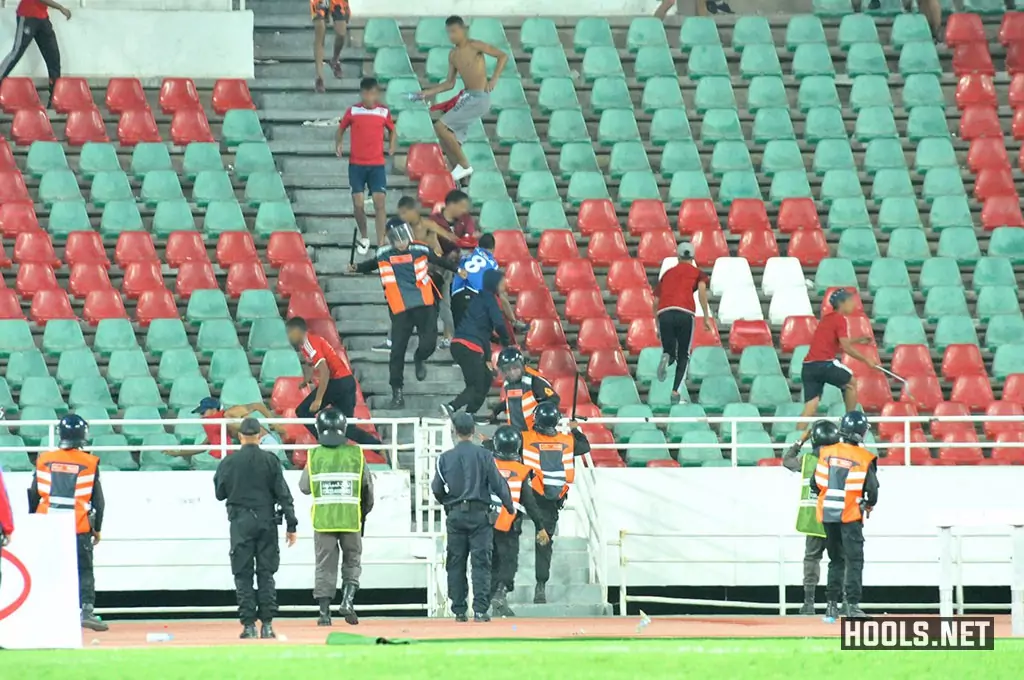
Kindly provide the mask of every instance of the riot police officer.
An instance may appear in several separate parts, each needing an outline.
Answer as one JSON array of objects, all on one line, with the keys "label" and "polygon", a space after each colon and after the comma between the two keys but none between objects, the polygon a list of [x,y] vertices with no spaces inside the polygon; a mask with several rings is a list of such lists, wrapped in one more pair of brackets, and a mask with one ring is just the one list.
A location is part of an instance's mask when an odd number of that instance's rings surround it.
[{"label": "riot police officer", "polygon": [[[287,524],[286,540],[290,548],[296,541],[297,521],[294,511],[292,496],[285,481],[279,459],[273,454],[260,448],[261,424],[254,418],[245,418],[239,428],[240,450],[221,461],[214,477],[216,499],[225,501],[230,525],[230,549],[231,567],[234,574],[240,621],[243,625],[242,639],[257,638],[255,623],[258,616],[262,623],[259,638],[275,638],[272,621],[277,612],[277,597],[274,575],[279,568],[280,558],[277,527],[280,520],[275,507],[279,507]],[[253,587],[254,573],[257,581],[257,592]]]}]

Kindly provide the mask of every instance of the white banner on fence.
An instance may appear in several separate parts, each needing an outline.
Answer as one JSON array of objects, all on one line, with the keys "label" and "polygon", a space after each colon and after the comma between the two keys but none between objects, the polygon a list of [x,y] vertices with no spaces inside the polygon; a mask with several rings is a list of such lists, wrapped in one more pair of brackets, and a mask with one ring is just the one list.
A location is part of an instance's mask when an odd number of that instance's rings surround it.
[{"label": "white banner on fence", "polygon": [[0,647],[8,649],[34,649],[79,648],[82,644],[78,595],[77,560],[74,517],[69,515],[18,516],[12,542],[0,554]]}]

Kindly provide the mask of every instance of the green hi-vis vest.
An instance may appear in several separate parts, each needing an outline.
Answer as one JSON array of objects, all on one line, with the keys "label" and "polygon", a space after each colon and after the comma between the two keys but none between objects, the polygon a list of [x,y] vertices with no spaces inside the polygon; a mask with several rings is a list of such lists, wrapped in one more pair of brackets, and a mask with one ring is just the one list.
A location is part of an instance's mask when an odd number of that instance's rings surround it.
[{"label": "green hi-vis vest", "polygon": [[318,446],[309,451],[308,462],[310,485],[313,498],[312,515],[313,529],[318,532],[359,532],[361,528],[361,493],[364,470],[364,457],[360,448],[351,444],[333,448]]},{"label": "green hi-vis vest", "polygon": [[796,523],[796,530],[801,533],[824,538],[825,534],[822,523],[818,521],[816,515],[817,497],[811,493],[810,480],[814,473],[819,457],[811,452],[803,456],[801,473],[802,481],[800,501]]}]

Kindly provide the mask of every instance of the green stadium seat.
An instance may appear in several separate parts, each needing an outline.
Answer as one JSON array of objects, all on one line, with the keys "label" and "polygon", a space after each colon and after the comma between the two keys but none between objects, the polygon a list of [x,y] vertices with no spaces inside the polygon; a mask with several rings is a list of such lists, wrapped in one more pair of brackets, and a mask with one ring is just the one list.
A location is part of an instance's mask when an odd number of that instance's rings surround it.
[{"label": "green stadium seat", "polygon": [[944,108],[936,106],[918,106],[910,110],[907,125],[907,136],[910,141],[916,142],[927,137],[951,137]]},{"label": "green stadium seat", "polygon": [[875,291],[872,306],[872,313],[871,317],[874,322],[885,324],[889,318],[896,316],[916,315],[916,309],[911,290],[907,288],[897,287],[883,287]]},{"label": "green stadium seat", "polygon": [[[873,293],[882,287],[897,287],[911,289],[910,278],[905,263],[901,260],[890,257],[885,258],[878,258],[870,262],[870,267],[868,275],[868,289]],[[849,230],[843,234],[869,234],[868,230]]]},{"label": "green stadium seat", "polygon": [[631,52],[636,52],[643,47],[652,46],[668,48],[668,41],[663,21],[653,17],[640,17],[632,20],[627,31],[626,40],[627,49]]},{"label": "green stadium seat", "polygon": [[572,228],[565,213],[561,198],[555,200],[544,200],[535,202],[530,205],[527,216],[526,230],[537,236],[542,232],[548,230],[563,230],[568,231]]},{"label": "green stadium seat", "polygon": [[[637,171],[651,172],[651,166],[642,142],[630,141],[632,142],[620,142],[613,145],[609,159],[609,175],[614,178],[620,178],[628,172]],[[554,191],[553,180],[551,185]]]},{"label": "green stadium seat", "polygon": [[835,199],[829,207],[828,218],[828,227],[830,231],[838,232],[846,229],[871,228],[871,223],[865,199],[861,197]]},{"label": "green stadium seat", "polygon": [[870,174],[874,174],[883,169],[906,169],[907,165],[901,142],[897,139],[891,138],[877,138],[869,141],[866,146],[864,158],[864,170]]},{"label": "green stadium seat", "polygon": [[575,52],[583,52],[591,46],[610,46],[614,45],[611,29],[607,20],[603,18],[588,18],[581,18],[575,26],[573,38]]},{"label": "green stadium seat", "polygon": [[733,109],[712,109],[705,112],[701,128],[701,141],[705,144],[711,144],[724,140],[744,141],[744,137],[737,111]]},{"label": "green stadium seat", "polygon": [[679,109],[684,108],[683,96],[677,78],[663,77],[659,76],[646,80],[641,99],[641,107],[650,114],[659,109],[666,108]]},{"label": "green stadium seat", "polygon": [[558,165],[559,172],[563,178],[570,178],[575,172],[601,172],[594,149],[593,144],[586,142],[566,143],[560,150]]},{"label": "green stadium seat", "polygon": [[719,346],[701,346],[693,349],[687,371],[687,378],[694,382],[699,383],[706,379],[711,377],[732,375],[728,356],[725,349]]},{"label": "green stadium seat", "polygon": [[684,200],[696,198],[712,198],[705,174],[701,169],[696,171],[678,171],[672,177],[669,190],[669,200],[672,205],[679,206]]},{"label": "green stadium seat", "polygon": [[395,125],[400,145],[407,146],[417,143],[436,143],[437,140],[430,114],[423,110],[406,110],[399,113]]},{"label": "green stadium seat", "polygon": [[[20,421],[56,421],[59,417],[57,412],[54,408],[48,407],[29,406],[21,408]],[[45,425],[35,425],[33,426],[22,426],[18,428],[18,434],[30,445],[37,445],[48,442],[50,428]]]},{"label": "green stadium seat", "polygon": [[916,13],[899,14],[894,19],[890,36],[890,44],[894,47],[901,47],[909,43],[933,40],[931,30],[924,16]]},{"label": "green stadium seat", "polygon": [[919,106],[934,107],[945,107],[945,97],[939,79],[935,74],[927,73],[915,73],[917,74],[906,75],[901,93],[904,108],[911,110]]},{"label": "green stadium seat", "polygon": [[[41,377],[50,375],[46,363],[45,358],[42,353],[33,348],[21,351],[12,352],[8,358],[7,368],[5,376],[8,383],[18,388],[27,377]],[[69,353],[79,350],[68,350]]]},{"label": "green stadium seat", "polygon": [[[770,433],[773,440],[778,442],[782,442],[793,436],[798,434],[795,429],[796,423],[777,422],[772,424]],[[775,418],[795,418],[802,415],[803,403],[791,403],[789,404],[783,404],[776,408],[774,415]]]},{"label": "green stadium seat", "polygon": [[862,188],[856,171],[833,170],[826,173],[823,178],[820,190],[820,199],[827,204],[837,199],[846,198],[856,198],[862,196]]},{"label": "green stadium seat", "polygon": [[581,172],[574,173],[570,180],[567,191],[567,200],[574,205],[579,205],[583,200],[592,199],[603,199],[610,198],[602,173],[598,172]]},{"label": "green stadium seat", "polygon": [[131,231],[141,231],[145,229],[138,207],[134,200],[111,201],[104,206],[100,224],[100,233],[105,238],[116,239],[122,232]]},{"label": "green stadium seat", "polygon": [[556,110],[551,114],[548,124],[548,140],[552,145],[557,147],[572,142],[590,142],[590,137],[581,111],[573,110]]},{"label": "green stadium seat", "polygon": [[363,43],[365,48],[371,52],[388,47],[405,47],[397,21],[389,18],[368,18],[363,30]]},{"label": "green stadium seat", "polygon": [[513,145],[509,153],[508,172],[513,177],[518,178],[528,172],[547,171],[548,167],[544,149],[538,142],[521,142]]},{"label": "green stadium seat", "polygon": [[[943,230],[940,235],[936,254],[940,257],[952,257],[962,264],[974,264],[981,256],[981,251],[973,228],[961,227],[952,227]],[[991,253],[991,239],[989,252]]]},{"label": "green stadium seat", "polygon": [[858,288],[858,279],[852,263],[848,260],[838,257],[836,258],[825,258],[820,262],[815,275],[815,287],[819,295],[823,294],[829,287],[847,287]]},{"label": "green stadium seat", "polygon": [[898,138],[898,133],[892,110],[886,107],[865,107],[859,111],[855,125],[855,137],[865,143],[877,138]]},{"label": "green stadium seat", "polygon": [[926,294],[933,288],[952,285],[963,288],[960,269],[955,259],[943,257],[934,257],[924,262],[919,280],[919,289]]},{"label": "green stadium seat", "polygon": [[730,76],[725,54],[720,45],[697,45],[691,50],[687,65],[688,74],[691,79],[698,80],[705,77],[725,77]]},{"label": "green stadium seat", "polygon": [[815,145],[813,168],[816,174],[822,175],[831,170],[855,170],[855,163],[852,150],[848,141],[844,139],[822,139]]},{"label": "green stadium seat", "polygon": [[740,71],[742,76],[748,79],[758,76],[782,76],[782,69],[774,45],[752,45],[743,51],[740,62]]},{"label": "green stadium seat", "polygon": [[[1024,372],[1024,344],[1018,342],[1011,344],[1006,344],[999,346],[996,350],[993,358],[991,371],[994,379],[1002,381],[1010,375]],[[1010,317],[1019,320],[1019,317]]]},{"label": "green stadium seat", "polygon": [[959,163],[950,138],[924,138],[919,141],[915,155],[915,168],[920,173],[924,173],[933,168],[944,167],[959,167]]},{"label": "green stadium seat", "polygon": [[893,229],[889,240],[888,257],[901,259],[911,265],[920,265],[932,256],[925,232],[920,228],[903,228]]},{"label": "green stadium seat", "polygon": [[762,143],[773,140],[784,139],[796,139],[788,108],[762,108],[755,113],[752,131],[752,137],[755,142]]},{"label": "green stadium seat", "polygon": [[[657,426],[649,423],[615,423],[612,428],[616,440],[621,441],[628,441],[631,436],[636,432],[644,430],[657,430]],[[653,418],[654,414],[650,407],[645,404],[629,404],[619,407],[616,417],[623,418]]]},{"label": "green stadium seat", "polygon": [[591,109],[596,113],[601,113],[606,110],[613,109],[631,109],[633,105],[627,84],[624,78],[620,76],[602,77],[595,79],[591,93]]},{"label": "green stadium seat", "polygon": [[12,396],[6,380],[4,378],[0,378],[0,406],[4,409],[7,414],[12,414],[17,413],[19,409]]},{"label": "green stadium seat", "polygon": [[82,146],[79,158],[79,172],[83,177],[90,179],[98,172],[120,171],[121,167],[114,147],[107,143],[87,142]]},{"label": "green stadium seat", "polygon": [[932,74],[937,76],[942,74],[942,69],[934,42],[930,40],[926,42],[915,42],[904,45],[900,51],[899,64],[899,71],[905,77],[915,74]]},{"label": "green stadium seat", "polygon": [[721,413],[726,405],[742,401],[736,381],[731,375],[725,376],[708,376],[701,383],[698,398],[699,403],[708,413]]},{"label": "green stadium seat", "polygon": [[662,150],[659,169],[663,176],[670,178],[677,172],[686,171],[701,171],[702,167],[699,151],[694,143],[690,141],[674,141],[668,143]]},{"label": "green stadium seat", "polygon": [[[930,202],[942,196],[959,197],[965,197],[966,193],[961,176],[959,167],[940,167],[926,171],[922,191],[923,197]],[[936,212],[933,208],[932,213]]]},{"label": "green stadium seat", "polygon": [[678,449],[677,454],[680,465],[686,467],[700,467],[710,463],[716,463],[723,460],[720,446],[717,436],[709,430],[703,429],[687,429],[682,435],[680,442],[687,447]]},{"label": "green stadium seat", "polygon": [[[613,77],[624,78],[624,73],[617,49],[613,47],[592,47],[587,49],[582,60],[581,73],[586,81],[594,81],[599,78],[606,77]],[[535,51],[531,65],[531,70],[538,57]],[[558,47],[557,52],[564,58],[564,52]],[[561,72],[552,75],[562,76]]]},{"label": "green stadium seat", "polygon": [[198,375],[185,375],[178,378],[171,386],[168,401],[168,406],[173,409],[187,408],[190,412],[203,398],[210,396],[209,384],[205,377]]},{"label": "green stadium seat", "polygon": [[798,14],[791,17],[787,25],[785,36],[787,50],[794,51],[801,45],[806,44],[826,44],[826,36],[821,21],[816,16],[805,14]]},{"label": "green stadium seat", "polygon": [[[760,418],[760,410],[755,406],[748,403],[728,404],[723,411],[722,417],[727,418],[733,418],[737,419],[744,418]],[[760,423],[756,422],[737,422],[735,426],[737,437],[737,441],[739,433],[754,431],[764,431]],[[725,444],[733,441],[733,423],[723,423],[719,425],[721,440]]]},{"label": "green stadium seat", "polygon": [[71,408],[76,410],[84,406],[99,407],[111,412],[117,409],[111,396],[107,381],[97,374],[93,376],[84,376],[77,379],[71,384],[69,394],[69,401]]},{"label": "green stadium seat", "polygon": [[217,350],[239,348],[240,344],[232,321],[228,319],[211,319],[201,323],[196,342],[196,348],[204,354],[211,355]]},{"label": "green stadium seat", "polygon": [[880,44],[876,43],[857,43],[850,46],[847,55],[846,69],[849,76],[854,77],[861,75],[880,75],[887,76],[889,72],[885,55]]},{"label": "green stadium seat", "polygon": [[0,320],[0,356],[9,356],[11,353],[35,348],[35,344],[28,323],[22,320]]},{"label": "green stadium seat", "polygon": [[245,201],[252,206],[257,206],[264,202],[272,202],[287,201],[288,197],[280,174],[276,172],[255,172],[248,177],[245,187]]},{"label": "green stadium seat", "polygon": [[649,169],[645,171],[631,171],[624,174],[620,183],[618,200],[621,205],[626,206],[632,205],[635,200],[650,199],[660,200],[661,196],[656,177]]},{"label": "green stadium seat", "polygon": [[536,81],[543,81],[549,78],[565,78],[570,77],[571,73],[564,51],[559,45],[549,47],[539,47],[533,51],[530,60],[530,78]]},{"label": "green stadium seat", "polygon": [[142,178],[150,172],[159,171],[169,171],[173,170],[171,159],[167,146],[162,143],[139,143],[134,148],[131,160],[131,172],[137,178]]},{"label": "green stadium seat", "polygon": [[879,248],[873,230],[861,229],[848,229],[841,233],[837,249],[837,257],[848,259],[856,265],[868,265],[880,257]]},{"label": "green stadium seat", "polygon": [[928,345],[927,337],[921,321],[916,315],[894,316],[889,318],[886,324],[882,344],[885,350],[890,352],[898,345]]},{"label": "green stadium seat", "polygon": [[842,115],[838,108],[829,108],[819,107],[808,110],[803,133],[805,141],[813,144],[821,140],[830,139],[838,139],[846,142],[848,137]]},{"label": "green stadium seat", "polygon": [[[163,425],[155,423],[147,425],[139,424],[126,425],[122,427],[122,433],[129,443],[135,445],[139,444],[148,436],[164,433]],[[155,405],[134,405],[126,408],[124,414],[125,419],[142,420],[157,420],[161,418],[160,410],[161,406]],[[195,418],[191,413],[188,417]]]},{"label": "green stadium seat", "polygon": [[253,321],[250,329],[247,348],[250,353],[260,356],[273,349],[281,349],[290,347],[287,337],[284,320],[280,318],[261,318]]},{"label": "green stadium seat", "polygon": [[[666,432],[668,440],[676,443],[682,441],[687,432],[706,432],[714,435],[706,422],[680,422],[674,420],[668,424]],[[702,407],[696,404],[681,403],[672,406],[669,413],[670,417],[674,419],[695,418],[707,419],[707,415]]]},{"label": "green stadium seat", "polygon": [[[1008,8],[1005,3],[998,2],[998,0],[965,0],[964,5],[964,11],[973,13],[995,15],[1003,14]],[[1019,10],[1021,4],[1014,2],[1014,8]]]},{"label": "green stadium seat", "polygon": [[34,177],[41,177],[49,171],[58,170],[68,170],[68,163],[63,148],[59,142],[36,141],[31,143],[26,161],[26,171]]},{"label": "green stadium seat", "polygon": [[728,171],[722,177],[719,189],[719,202],[728,207],[736,199],[762,199],[756,176],[752,170],[746,171]]},{"label": "green stadium seat", "polygon": [[561,200],[553,175],[546,170],[529,171],[523,174],[519,181],[517,197],[518,203],[528,206],[536,202],[546,200]]},{"label": "green stadium seat", "polygon": [[541,110],[548,113],[559,109],[580,110],[580,105],[572,78],[547,78],[542,81],[538,94],[538,105]]},{"label": "green stadium seat", "polygon": [[689,16],[684,19],[680,31],[680,49],[685,52],[699,46],[720,46],[721,42],[716,24],[713,19],[706,17]]},{"label": "green stadium seat", "polygon": [[1005,314],[1021,315],[1021,306],[1018,299],[1017,288],[1013,286],[991,286],[983,287],[979,292],[976,305],[975,316],[981,321],[986,323],[995,316]]},{"label": "green stadium seat", "polygon": [[650,125],[650,142],[657,146],[662,146],[672,141],[693,139],[689,124],[687,113],[683,110],[675,109],[662,109],[655,112]]},{"label": "green stadium seat", "polygon": [[[892,197],[883,199],[880,206],[877,220],[879,229],[886,232],[917,232],[922,230],[923,226],[917,207],[917,199],[910,197]],[[926,256],[927,250],[927,239],[922,231],[919,237],[905,234],[900,238],[911,240],[900,245],[900,248],[908,248],[919,255],[912,257],[904,257],[903,259],[912,260]],[[892,244],[890,244],[890,254],[892,251]],[[924,243],[924,249],[920,246]]]},{"label": "green stadium seat", "polygon": [[657,370],[662,352],[661,347],[647,347],[642,349],[638,357],[637,368],[635,373],[636,381],[642,385],[649,385],[656,380]]},{"label": "green stadium seat", "polygon": [[82,197],[77,180],[73,172],[65,168],[46,171],[41,177],[38,188],[38,195],[41,202],[47,205],[59,202],[74,201],[81,201]]},{"label": "green stadium seat", "polygon": [[9,449],[18,448],[24,449],[19,451],[9,451],[0,452],[0,468],[5,472],[33,472],[35,468],[25,449],[26,445],[22,437],[8,433],[0,434],[0,447]]},{"label": "green stadium seat", "polygon": [[959,316],[945,315],[938,319],[933,340],[934,349],[939,352],[944,352],[947,347],[954,344],[967,344],[980,345],[973,319],[965,314]]},{"label": "green stadium seat", "polygon": [[275,172],[276,168],[270,148],[266,143],[241,143],[236,150],[233,174],[242,179],[246,179],[255,172]]},{"label": "green stadium seat", "polygon": [[999,227],[991,232],[987,254],[991,256],[1007,258],[1015,265],[1024,264],[1024,231],[1016,227]]},{"label": "green stadium seat", "polygon": [[[625,459],[628,467],[646,467],[647,463],[652,461],[671,460],[668,448],[664,444],[666,443],[665,436],[660,430],[641,430],[634,433],[629,440],[629,445],[626,450]],[[644,445],[644,448],[637,448],[637,444]]]},{"label": "green stadium seat", "polygon": [[160,408],[164,406],[156,381],[150,377],[133,377],[127,379],[121,384],[118,395],[118,404],[120,408],[125,409],[134,406],[150,406]]},{"label": "green stadium seat", "polygon": [[838,43],[842,49],[847,50],[856,43],[879,43],[879,38],[874,19],[864,14],[850,14],[842,17],[839,27],[838,36]]},{"label": "green stadium seat", "polygon": [[1016,286],[1016,277],[1010,260],[1002,257],[981,257],[976,264],[972,279],[972,288],[977,292],[989,287]]},{"label": "green stadium seat", "polygon": [[411,93],[419,93],[422,89],[418,80],[414,78],[400,78],[389,81],[385,96],[385,104],[394,112],[399,112],[411,109],[422,110],[426,110],[427,106],[425,102],[421,101],[410,101],[407,95]]},{"label": "green stadium seat", "polygon": [[[248,325],[258,319],[268,318],[275,319],[280,318],[277,299],[272,291],[261,289],[251,289],[242,291],[236,308],[235,319],[239,323]],[[196,290],[193,294],[195,298]]]},{"label": "green stadium seat", "polygon": [[143,179],[140,197],[144,202],[150,205],[155,205],[162,202],[183,200],[184,198],[178,176],[173,170],[155,170],[147,173]]},{"label": "green stadium seat", "polygon": [[[181,377],[201,375],[198,360],[194,351],[190,348],[180,348],[165,351],[161,356],[157,374],[158,381],[165,386],[170,386]],[[248,363],[246,362],[244,370],[248,370]]]},{"label": "green stadium seat", "polygon": [[50,212],[47,222],[47,231],[55,238],[66,237],[69,233],[77,231],[92,231],[92,225],[84,202],[76,200],[56,203],[50,205]]},{"label": "green stadium seat", "polygon": [[[220,153],[219,145],[215,143],[207,143],[195,142],[186,146],[183,162],[183,168],[185,176],[194,180],[201,172],[224,172],[224,165]],[[236,165],[238,157],[242,156],[246,147],[263,147],[269,155],[269,147],[263,142],[240,143],[236,151]]]},{"label": "green stadium seat", "polygon": [[561,48],[561,44],[557,29],[553,20],[545,17],[530,17],[525,19],[520,29],[520,42],[525,52],[531,52],[540,47],[557,47]]},{"label": "green stadium seat", "polygon": [[915,196],[914,188],[909,173],[906,169],[881,169],[875,175],[872,186],[872,198],[877,204],[887,198],[898,197],[911,198]]},{"label": "green stadium seat", "polygon": [[474,173],[470,178],[468,194],[472,202],[479,203],[490,200],[500,200],[509,197],[508,191],[501,173],[480,171]]},{"label": "green stadium seat", "polygon": [[[207,453],[199,453],[191,457],[191,465],[193,470],[198,470],[213,471],[217,470],[220,461],[219,458],[215,458]],[[205,443],[205,438],[203,440]]]},{"label": "green stadium seat", "polygon": [[265,141],[265,137],[256,111],[244,109],[234,109],[226,112],[223,120],[221,133],[223,140],[228,147],[233,147],[248,141]]},{"label": "green stadium seat", "polygon": [[415,77],[415,73],[408,55],[406,47],[404,45],[393,47],[385,47],[377,50],[373,62],[373,72],[379,81],[386,83],[392,79]]},{"label": "green stadium seat", "polygon": [[58,382],[62,387],[67,388],[78,379],[84,377],[100,377],[100,371],[92,351],[86,347],[62,352],[58,361],[56,376]]},{"label": "green stadium seat", "polygon": [[[282,201],[280,202],[264,202],[259,205],[254,224],[255,237],[262,239],[268,239],[272,233],[280,231],[299,231],[290,201]],[[469,145],[464,145],[464,151]]]},{"label": "green stadium seat", "polygon": [[[44,329],[42,341],[42,348],[45,354],[52,356],[59,356],[62,352],[79,348],[86,346],[83,334],[78,321],[72,320],[55,319],[48,322]],[[23,322],[17,322],[13,325],[0,321],[0,336],[10,331],[21,338],[15,338],[15,343],[23,341],[24,337],[15,327]],[[24,349],[34,349],[34,343],[25,347]],[[98,336],[99,326],[96,331]]]},{"label": "green stadium seat", "polygon": [[747,46],[758,45],[769,45],[774,46],[774,41],[768,20],[761,16],[740,16],[733,27],[732,44],[734,50],[743,51]]},{"label": "green stadium seat", "polygon": [[228,200],[211,201],[207,206],[203,226],[204,236],[210,240],[216,240],[223,232],[238,231],[247,231],[245,219],[240,206],[237,201],[232,198]]},{"label": "green stadium seat", "polygon": [[772,448],[772,441],[770,436],[762,430],[757,431],[746,431],[738,433],[738,443],[743,447],[736,450],[737,466],[756,466],[761,459],[777,457]]},{"label": "green stadium seat", "polygon": [[807,111],[817,107],[834,108],[840,108],[841,104],[834,78],[830,76],[808,76],[801,81],[798,92],[798,105],[801,111]]},{"label": "green stadium seat", "polygon": [[894,107],[892,96],[885,76],[877,75],[862,75],[853,79],[850,95],[850,106],[856,113],[864,108],[881,107],[890,109]]},{"label": "green stadium seat", "polygon": [[788,171],[806,172],[804,165],[802,153],[796,140],[771,140],[764,147],[761,162],[761,172],[769,176]]},{"label": "green stadium seat", "polygon": [[[105,451],[99,450],[94,452],[99,459],[100,470],[107,469],[119,471],[135,471],[140,468],[135,462],[130,451],[125,450]],[[91,451],[100,447],[128,446],[128,442],[125,436],[116,433],[94,437],[92,442]]]},{"label": "green stadium seat", "polygon": [[788,380],[782,374],[778,375],[759,375],[753,379],[748,396],[748,403],[756,407],[763,413],[771,413],[780,405],[793,402]]},{"label": "green stadium seat", "polygon": [[799,45],[795,50],[792,63],[793,76],[800,79],[812,76],[835,76],[835,69],[828,48],[825,44],[811,43],[805,43]]},{"label": "green stadium seat", "polygon": [[615,109],[605,110],[601,115],[598,126],[598,140],[602,145],[609,146],[619,142],[641,140],[637,122],[632,109],[629,109]]},{"label": "green stadium seat", "polygon": [[640,403],[639,393],[631,376],[611,376],[602,380],[598,393],[597,404],[605,415],[612,416],[616,415],[619,408],[628,405]]},{"label": "green stadium seat", "polygon": [[[183,323],[178,319],[154,319],[150,324],[146,337],[145,346],[146,352],[159,357],[164,351],[181,348],[189,348],[190,346]],[[100,328],[107,321],[100,321]],[[132,331],[132,341],[134,344],[134,331]],[[127,327],[131,332],[131,325]],[[116,347],[117,350],[125,347]]]},{"label": "green stadium seat", "polygon": [[[491,44],[505,51],[511,51],[511,45],[507,37],[502,20],[498,18],[490,17],[477,17],[471,21],[469,29],[469,36],[471,39],[478,40]],[[404,42],[399,44],[404,47]]]},{"label": "green stadium seat", "polygon": [[160,446],[163,450],[140,450],[140,471],[182,471],[190,469],[189,464],[184,457],[167,455],[164,451],[176,451],[179,446],[178,440],[173,434],[162,432],[148,435],[140,442],[144,446],[151,447]]},{"label": "green stadium seat", "polygon": [[290,349],[277,349],[268,351],[264,356],[261,365],[259,376],[260,383],[265,387],[272,388],[278,377],[303,377],[303,368],[295,351]]},{"label": "green stadium seat", "polygon": [[[969,316],[966,299],[962,285],[939,285],[930,288],[927,292],[924,310],[924,317],[931,323],[936,323],[944,316]],[[955,283],[950,280],[950,284]],[[956,284],[961,283],[956,280]]]},{"label": "green stadium seat", "polygon": [[[235,200],[235,195],[231,180],[227,173],[222,170],[203,170],[198,173],[193,186],[192,197],[193,202],[200,206],[205,206],[214,201]],[[258,176],[254,174],[252,178]]]},{"label": "green stadium seat", "polygon": [[721,175],[730,171],[753,171],[753,165],[745,141],[719,141],[714,146],[711,161],[711,170],[716,175]]},{"label": "green stadium seat", "polygon": [[[1000,315],[992,319],[987,326],[985,338],[986,346],[989,350],[995,350],[1004,345],[1020,343],[1024,333],[1024,318],[1013,315]],[[1021,372],[1018,368],[1017,372]]]},{"label": "green stadium seat", "polygon": [[694,105],[698,113],[703,113],[711,109],[736,109],[737,105],[730,78],[726,77],[709,77],[698,80],[694,96]]},{"label": "green stadium seat", "polygon": [[[662,381],[655,380],[651,384],[647,396],[646,403],[654,412],[657,416],[664,416],[668,414],[675,400],[672,395],[673,379],[671,372],[669,377]],[[674,370],[674,365],[671,370]]]},{"label": "green stadium seat", "polygon": [[790,170],[778,172],[773,176],[769,192],[769,198],[772,203],[778,205],[787,198],[812,198],[811,188],[804,170]]},{"label": "green stadium seat", "polygon": [[[93,348],[101,354],[107,356],[118,350],[129,350],[138,348],[135,332],[130,322],[126,319],[103,319],[98,323],[93,342]],[[50,354],[60,353],[59,345],[47,348],[44,338],[44,349]],[[50,322],[47,326],[49,328],[54,322]]]},{"label": "green stadium seat", "polygon": [[152,221],[152,226],[155,236],[165,238],[174,231],[195,231],[195,224],[189,203],[182,197],[177,199],[161,201],[157,203],[155,212]]},{"label": "green stadium seat", "polygon": [[[752,78],[747,90],[747,109],[752,112],[756,112],[764,108],[788,108],[789,104],[784,84],[780,76],[756,76]],[[706,82],[708,78],[699,82]]]},{"label": "green stadium seat", "polygon": [[783,375],[777,352],[774,347],[758,346],[747,346],[742,352],[738,368],[738,374],[742,382],[749,383],[753,381],[755,377],[763,375]]},{"label": "green stadium seat", "polygon": [[126,378],[150,375],[148,361],[142,350],[137,347],[133,349],[116,350],[111,352],[106,375],[108,382],[114,385],[120,385]]},{"label": "green stadium seat", "polygon": [[414,35],[414,41],[419,51],[426,52],[435,47],[450,46],[450,40],[448,39],[443,17],[420,17]]},{"label": "green stadium seat", "polygon": [[21,386],[19,398],[19,404],[21,408],[34,407],[52,408],[62,413],[68,409],[55,378],[48,376],[34,376],[25,378]]},{"label": "green stadium seat", "polygon": [[521,230],[516,208],[510,199],[488,201],[481,206],[479,221],[481,227],[484,232],[490,232],[509,229],[519,231]]}]

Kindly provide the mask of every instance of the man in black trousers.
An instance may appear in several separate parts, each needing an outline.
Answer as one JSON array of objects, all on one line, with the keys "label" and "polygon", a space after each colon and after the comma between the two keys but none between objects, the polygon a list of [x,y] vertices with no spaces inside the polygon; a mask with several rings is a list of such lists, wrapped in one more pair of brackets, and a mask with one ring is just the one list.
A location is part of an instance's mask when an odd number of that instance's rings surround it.
[{"label": "man in black trousers", "polygon": [[490,451],[472,442],[475,431],[475,421],[469,414],[460,412],[452,417],[453,429],[458,440],[455,447],[439,456],[435,475],[431,484],[431,490],[436,500],[446,508],[448,590],[452,610],[458,622],[467,622],[467,558],[472,560],[474,622],[488,622],[491,592],[493,525],[497,517],[491,509],[491,495],[497,497],[506,511],[513,515],[515,509],[508,485],[500,474]]},{"label": "man in black trousers", "polygon": [[14,31],[15,37],[12,49],[0,63],[0,81],[8,77],[32,42],[36,43],[47,68],[51,100],[52,104],[52,92],[56,80],[61,77],[61,60],[59,47],[52,23],[49,18],[49,9],[55,9],[64,15],[66,21],[71,19],[71,11],[54,0],[20,0],[16,12],[17,19]]}]

